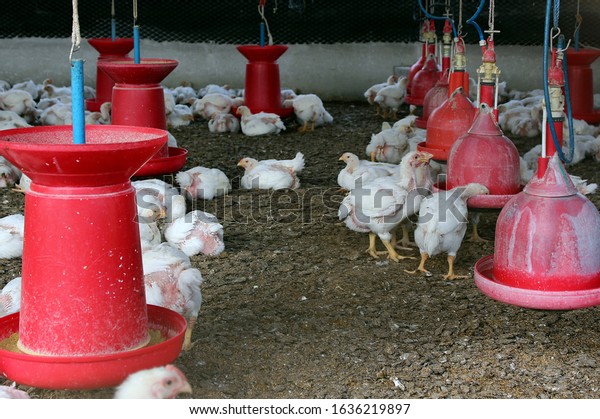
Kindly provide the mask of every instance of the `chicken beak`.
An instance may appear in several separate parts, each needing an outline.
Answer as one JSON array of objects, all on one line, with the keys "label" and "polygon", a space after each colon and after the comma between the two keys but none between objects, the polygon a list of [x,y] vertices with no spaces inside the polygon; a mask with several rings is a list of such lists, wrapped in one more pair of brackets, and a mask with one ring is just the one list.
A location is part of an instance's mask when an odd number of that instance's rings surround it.
[{"label": "chicken beak", "polygon": [[186,381],[182,386],[180,390],[180,393],[185,393],[192,394],[192,389],[190,383]]},{"label": "chicken beak", "polygon": [[236,166],[245,167],[244,163],[241,161],[240,161],[236,164],[238,165]]},{"label": "chicken beak", "polygon": [[341,156],[340,156],[338,160],[341,161],[345,161],[345,159],[343,155]]},{"label": "chicken beak", "polygon": [[423,165],[427,165],[433,156],[431,153],[425,152],[421,152],[420,155],[419,162]]}]

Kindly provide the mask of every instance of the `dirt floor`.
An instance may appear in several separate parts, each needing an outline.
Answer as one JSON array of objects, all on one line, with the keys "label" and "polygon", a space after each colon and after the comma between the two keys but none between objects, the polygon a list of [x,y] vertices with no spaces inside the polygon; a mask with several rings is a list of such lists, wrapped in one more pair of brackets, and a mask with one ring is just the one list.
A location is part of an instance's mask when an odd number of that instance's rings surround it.
[{"label": "dirt floor", "polygon": [[[441,278],[447,269],[445,254],[433,258],[427,267],[435,274],[430,277],[406,274],[403,269],[414,269],[419,260],[406,260],[396,263],[367,256],[368,236],[350,230],[336,219],[339,203],[343,197],[335,180],[343,165],[337,158],[348,150],[366,159],[364,151],[372,133],[380,132],[382,120],[366,103],[325,103],[335,123],[306,134],[297,133],[294,121],[288,121],[287,130],[279,135],[249,138],[241,134],[210,134],[205,122],[196,122],[185,128],[171,131],[189,154],[185,169],[198,165],[220,168],[233,180],[233,192],[224,198],[196,203],[196,207],[216,214],[224,226],[226,251],[217,257],[194,256],[191,261],[204,274],[203,301],[199,321],[194,330],[195,346],[174,362],[186,374],[194,390],[193,399],[264,398],[596,398],[600,389],[600,334],[598,307],[568,311],[550,311],[527,309],[498,302],[479,291],[472,278],[475,261],[493,253],[496,211],[482,213],[480,231],[490,241],[482,244],[464,241],[457,255],[457,274],[469,274],[469,279],[448,281]],[[243,157],[286,159],[293,157],[298,150],[305,154],[306,168],[300,176],[301,188],[295,191],[247,191],[238,189],[242,169],[235,165]],[[89,391],[52,391],[21,386],[35,398],[112,398],[113,389]],[[0,217],[23,210],[23,195],[2,188]],[[587,158],[569,171],[597,183],[600,163]],[[0,286],[21,273],[21,259],[0,261]],[[539,142],[539,138],[514,140],[523,153]],[[599,196],[589,197],[598,206]]]}]

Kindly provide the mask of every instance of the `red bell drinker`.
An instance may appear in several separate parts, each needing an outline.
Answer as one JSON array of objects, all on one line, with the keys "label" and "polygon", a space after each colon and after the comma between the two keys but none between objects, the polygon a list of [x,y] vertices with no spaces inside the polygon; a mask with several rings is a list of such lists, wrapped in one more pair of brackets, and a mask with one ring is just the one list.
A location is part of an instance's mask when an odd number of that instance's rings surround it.
[{"label": "red bell drinker", "polygon": [[595,205],[576,190],[556,153],[551,159],[543,176],[534,175],[522,192],[516,195],[504,206],[497,220],[494,253],[479,260],[475,266],[475,282],[483,293],[499,301],[527,308],[565,310],[600,305],[600,215]]},{"label": "red bell drinker", "polygon": [[600,49],[592,48],[568,48],[566,52],[567,58],[567,70],[573,118],[583,120],[593,125],[600,123],[600,111],[594,109],[594,105],[593,96],[595,91],[593,84],[593,72],[591,66],[600,55]]},{"label": "red bell drinker", "polygon": [[415,106],[422,106],[426,95],[430,89],[432,89],[438,81],[440,77],[440,69],[435,55],[429,54],[425,63],[420,71],[416,73],[411,83],[411,92],[406,97],[406,102]]}]

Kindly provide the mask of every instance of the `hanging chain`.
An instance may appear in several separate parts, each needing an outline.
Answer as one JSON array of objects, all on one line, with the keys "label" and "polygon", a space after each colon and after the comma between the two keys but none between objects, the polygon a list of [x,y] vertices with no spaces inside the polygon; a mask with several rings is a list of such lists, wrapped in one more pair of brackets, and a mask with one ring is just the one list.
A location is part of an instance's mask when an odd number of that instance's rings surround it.
[{"label": "hanging chain", "polygon": [[69,62],[72,63],[72,58],[74,53],[80,49],[81,41],[80,27],[79,23],[78,6],[78,0],[72,0],[73,13],[72,32],[71,40],[72,42],[69,57]]},{"label": "hanging chain", "polygon": [[580,1],[578,0],[577,3],[577,9],[575,17],[576,23],[575,29],[574,32],[574,38],[578,39],[578,35],[583,21],[583,17],[580,13]]},{"label": "hanging chain", "polygon": [[490,0],[489,6],[488,19],[488,28],[485,32],[490,34],[489,38],[492,42],[494,39],[494,34],[500,32],[499,30],[495,30],[494,24],[495,22],[495,0]]},{"label": "hanging chain", "polygon": [[459,3],[459,21],[457,29],[457,33],[458,37],[461,37],[462,35],[463,21],[463,16],[462,18],[463,12],[463,8],[462,10],[463,3],[462,5],[462,0],[460,0]]}]

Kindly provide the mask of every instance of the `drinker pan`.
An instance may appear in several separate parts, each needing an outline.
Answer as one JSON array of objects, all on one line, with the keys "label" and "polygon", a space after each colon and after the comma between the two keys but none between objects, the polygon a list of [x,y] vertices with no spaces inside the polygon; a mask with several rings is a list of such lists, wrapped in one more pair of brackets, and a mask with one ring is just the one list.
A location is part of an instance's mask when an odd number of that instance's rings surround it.
[{"label": "drinker pan", "polygon": [[555,153],[541,179],[536,173],[522,191],[514,196],[501,211],[496,224],[494,253],[479,260],[475,266],[475,283],[484,294],[501,302],[529,308],[552,310],[568,310],[600,305],[600,215],[594,204],[576,190]]},{"label": "drinker pan", "polygon": [[[105,357],[118,354],[127,357],[143,357],[138,351],[150,342],[149,319],[145,291],[135,193],[129,178],[167,142],[167,132],[156,128],[121,126],[89,126],[85,130],[85,144],[74,144],[72,126],[46,126],[0,131],[0,153],[31,179],[30,189],[25,196],[25,218],[22,275],[21,309],[19,314],[17,347],[22,353],[19,362],[30,363],[26,371],[11,367],[15,357],[1,357],[2,372],[14,381],[25,383],[24,378],[47,368],[50,360],[76,357],[83,365],[93,363],[99,375],[108,374],[112,384],[122,379],[121,370],[106,371]],[[181,342],[175,339],[180,330],[178,317],[168,313],[165,319],[152,319],[172,329],[164,343],[165,353],[131,362],[136,368],[170,362],[181,348]],[[53,385],[57,388],[76,388],[88,379],[89,369],[80,368]],[[43,387],[46,379],[37,376],[41,381],[28,381],[29,385]],[[0,336],[12,336],[14,330],[0,329]],[[14,323],[7,323],[4,328],[11,328]]]}]

